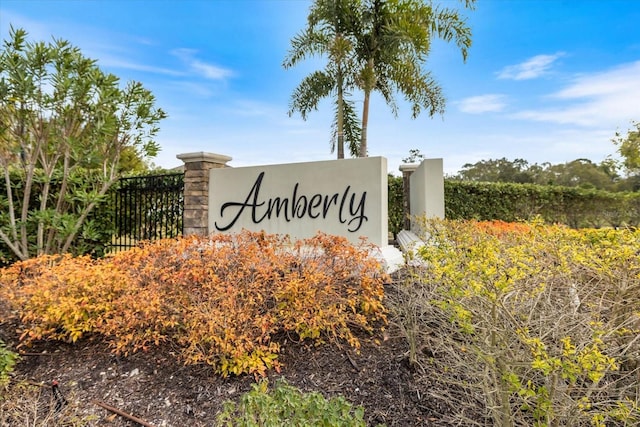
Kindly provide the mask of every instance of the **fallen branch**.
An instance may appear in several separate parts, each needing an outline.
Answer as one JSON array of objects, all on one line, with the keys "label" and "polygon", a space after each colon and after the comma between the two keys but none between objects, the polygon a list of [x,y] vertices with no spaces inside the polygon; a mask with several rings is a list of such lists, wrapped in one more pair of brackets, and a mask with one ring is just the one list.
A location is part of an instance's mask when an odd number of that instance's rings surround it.
[{"label": "fallen branch", "polygon": [[350,363],[356,371],[360,371],[359,370],[358,366],[354,360],[347,351],[345,353]]},{"label": "fallen branch", "polygon": [[123,417],[127,419],[145,427],[154,427],[153,425],[141,419],[127,413],[105,403],[96,400],[92,400],[91,402],[105,409]]},{"label": "fallen branch", "polygon": [[54,356],[52,355],[54,354],[45,352],[37,353],[30,352],[27,352],[23,353],[18,353],[20,357],[21,356]]}]

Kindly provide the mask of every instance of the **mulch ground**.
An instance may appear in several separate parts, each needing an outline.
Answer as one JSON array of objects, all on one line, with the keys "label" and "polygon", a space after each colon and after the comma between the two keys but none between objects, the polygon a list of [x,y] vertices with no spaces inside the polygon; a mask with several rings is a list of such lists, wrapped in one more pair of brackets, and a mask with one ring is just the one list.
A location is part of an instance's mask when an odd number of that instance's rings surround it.
[{"label": "mulch ground", "polygon": [[[115,357],[102,341],[89,338],[72,345],[58,342],[43,342],[29,349],[15,369],[13,381],[23,380],[48,385],[42,387],[42,395],[46,398],[52,393],[48,384],[55,380],[76,416],[86,421],[80,425],[117,427],[142,425],[103,408],[97,403],[103,403],[125,412],[152,426],[213,426],[216,415],[225,400],[237,400],[239,396],[250,389],[255,380],[250,376],[222,378],[214,374],[209,366],[185,366],[178,362],[171,348],[164,347],[126,357]],[[447,425],[448,414],[456,410],[434,396],[441,395],[434,384],[428,385],[428,373],[411,371],[406,359],[406,342],[392,326],[372,337],[361,337],[362,348],[357,352],[347,345],[324,344],[317,346],[293,341],[287,337],[279,337],[283,348],[279,359],[283,366],[280,374],[269,372],[269,382],[282,376],[291,384],[305,391],[319,391],[328,397],[341,395],[354,405],[363,405],[368,425],[407,426]],[[0,338],[12,348],[17,344],[16,324],[0,321]]]}]

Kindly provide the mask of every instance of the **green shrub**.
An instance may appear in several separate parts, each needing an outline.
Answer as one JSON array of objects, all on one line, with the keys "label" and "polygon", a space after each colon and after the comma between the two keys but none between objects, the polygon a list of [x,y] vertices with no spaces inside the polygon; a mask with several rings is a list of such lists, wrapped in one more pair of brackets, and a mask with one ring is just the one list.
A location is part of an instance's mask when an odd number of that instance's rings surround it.
[{"label": "green shrub", "polygon": [[[84,221],[70,248],[70,252],[76,255],[87,254],[96,257],[102,257],[108,249],[115,231],[113,198],[111,193],[101,197],[95,196],[96,189],[103,183],[95,171],[84,169],[76,169],[73,174],[67,175],[66,189],[74,196],[63,198],[64,211],[56,211],[54,201],[61,197],[62,175],[55,174],[49,183],[49,208],[44,210],[40,208],[40,199],[46,179],[39,169],[34,178],[28,203],[29,215],[24,223],[29,247],[36,247],[38,223],[42,221],[47,232],[45,237],[50,241],[46,245],[47,253],[54,253],[62,249],[64,240],[71,232],[79,218],[79,213],[96,197],[97,204]],[[9,169],[9,175],[13,186],[11,187],[14,212],[21,213],[24,196],[24,172],[17,169]],[[10,215],[10,201],[8,200],[5,180],[3,178],[0,182],[0,228],[7,236],[11,236],[13,224]],[[4,241],[0,238],[0,267],[6,266],[18,261],[18,257]]]},{"label": "green shrub", "polygon": [[388,176],[388,228],[389,232],[393,234],[394,238],[404,227],[405,218],[403,202],[404,195],[403,184],[403,178],[394,176],[390,174]]},{"label": "green shrub", "polygon": [[6,348],[6,346],[2,340],[0,340],[0,386],[4,385],[8,382],[9,376],[19,358],[18,354]]},{"label": "green shrub", "polygon": [[[446,179],[444,183],[445,199],[445,218],[450,219],[473,219],[482,221],[497,220],[513,222],[541,218],[548,223],[559,223],[575,228],[612,226],[613,227],[628,226],[637,227],[640,223],[640,192],[609,192],[601,190],[545,185],[492,182],[477,182]],[[402,177],[388,176],[388,230],[395,235],[404,228],[403,186]]]},{"label": "green shrub", "polygon": [[363,427],[367,424],[363,421],[364,409],[359,406],[355,408],[341,396],[332,398],[328,400],[321,394],[317,392],[303,393],[298,389],[290,385],[284,380],[279,380],[271,391],[268,390],[268,382],[264,380],[252,386],[252,390],[244,394],[240,399],[239,403],[228,401],[224,403],[224,408],[217,418],[217,426],[249,427],[256,426],[272,427],[283,426],[291,427],[300,426]]}]

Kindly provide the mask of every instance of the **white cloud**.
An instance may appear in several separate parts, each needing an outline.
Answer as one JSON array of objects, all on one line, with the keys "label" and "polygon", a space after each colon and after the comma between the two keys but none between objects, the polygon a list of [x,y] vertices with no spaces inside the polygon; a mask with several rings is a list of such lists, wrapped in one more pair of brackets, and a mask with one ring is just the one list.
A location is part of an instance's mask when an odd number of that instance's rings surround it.
[{"label": "white cloud", "polygon": [[[592,96],[606,96],[612,94],[621,94],[628,93],[628,95],[637,94],[640,89],[640,61],[623,64],[606,71],[598,73],[580,75],[575,78],[573,84],[554,95],[559,98],[568,99],[582,98]],[[635,101],[639,106],[640,103],[636,97]]]},{"label": "white cloud", "polygon": [[504,68],[499,72],[497,78],[502,79],[525,80],[537,78],[545,74],[547,74],[553,63],[565,53],[559,52],[552,55],[537,55],[519,64],[508,66]]},{"label": "white cloud", "polygon": [[458,107],[460,111],[471,114],[479,114],[489,112],[501,112],[506,108],[505,96],[500,94],[487,94],[484,95],[469,97],[457,102]]},{"label": "white cloud", "polygon": [[229,70],[215,66],[215,65],[208,64],[195,60],[197,61],[193,61],[191,65],[193,69],[201,73],[205,77],[209,79],[217,80],[221,80],[232,75],[232,74]]},{"label": "white cloud", "polygon": [[100,66],[138,71],[174,76],[182,76],[186,73],[165,68],[146,65],[119,58],[106,53],[103,53],[91,55],[91,52],[88,57],[99,57],[98,63]]},{"label": "white cloud", "polygon": [[[165,68],[142,64],[127,58],[136,53],[130,50],[132,45],[130,36],[125,36],[125,43],[120,39],[124,36],[111,32],[105,32],[95,28],[87,28],[83,25],[69,24],[65,22],[51,22],[45,23],[29,19],[2,9],[0,16],[0,36],[8,38],[8,32],[10,25],[15,29],[22,28],[28,32],[28,40],[35,41],[51,42],[55,39],[71,40],[78,39],[71,42],[72,45],[81,47],[83,55],[89,58],[98,59],[98,66],[120,69],[139,71],[174,76],[184,75],[185,73]],[[141,38],[135,38],[133,44],[141,44],[148,46],[153,44],[152,40]]]},{"label": "white cloud", "polygon": [[212,64],[206,63],[194,58],[196,51],[191,49],[182,48],[173,50],[171,53],[187,64],[191,69],[193,71],[207,79],[214,80],[224,80],[229,77],[233,76],[233,72],[229,69]]},{"label": "white cloud", "polygon": [[640,60],[619,66],[602,72],[582,75],[575,77],[570,85],[546,98],[552,102],[557,101],[567,104],[538,110],[525,110],[514,115],[515,118],[525,119],[562,124],[568,124],[591,127],[600,127],[607,126],[613,129],[626,126],[630,121],[640,119]]}]

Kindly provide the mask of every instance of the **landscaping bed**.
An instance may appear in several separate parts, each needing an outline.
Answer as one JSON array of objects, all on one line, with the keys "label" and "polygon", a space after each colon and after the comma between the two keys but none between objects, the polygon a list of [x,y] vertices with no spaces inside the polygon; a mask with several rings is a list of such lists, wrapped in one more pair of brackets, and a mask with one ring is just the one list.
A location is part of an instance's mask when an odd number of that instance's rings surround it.
[{"label": "landscaping bed", "polygon": [[[382,273],[366,248],[356,248],[331,236],[319,236],[297,248],[275,236],[255,234],[204,241],[187,239],[161,243],[99,262],[80,257],[38,258],[0,271],[0,338],[9,349],[19,349],[23,355],[10,379],[7,398],[0,400],[0,425],[33,425],[42,416],[53,420],[39,425],[132,425],[131,415],[143,426],[215,425],[219,411],[237,415],[244,418],[249,399],[273,422],[256,425],[281,425],[290,421],[289,402],[314,402],[300,411],[302,425],[391,426],[440,425],[490,426],[507,425],[627,426],[640,424],[640,235],[638,230],[576,230],[540,222],[518,223],[458,221],[425,221],[425,244],[413,255],[420,260],[390,277]],[[356,423],[308,423],[314,412],[353,418]],[[8,353],[0,343],[0,374],[10,371],[1,366]],[[269,400],[285,389],[284,400]],[[294,388],[280,387],[282,377]]]},{"label": "landscaping bed", "polygon": [[[43,418],[51,404],[55,403],[49,385],[53,380],[57,380],[61,391],[69,402],[65,412],[87,422],[77,425],[100,426],[132,426],[136,424],[97,405],[94,401],[103,402],[144,420],[154,426],[212,426],[224,400],[236,400],[255,383],[253,377],[246,375],[223,378],[213,374],[208,366],[185,366],[177,360],[171,348],[162,347],[124,357],[115,357],[105,344],[95,337],[72,344],[53,342],[41,342],[31,347],[16,368],[11,382],[27,381],[47,386],[31,388],[41,393],[40,409]],[[406,341],[396,329],[392,328],[383,334],[361,337],[361,348],[359,354],[347,345],[339,346],[328,344],[318,345],[296,342],[285,336],[277,337],[282,344],[281,373],[269,372],[268,379],[273,384],[280,376],[303,391],[320,391],[328,397],[341,395],[354,405],[363,405],[368,425],[383,423],[390,426],[448,425],[448,414],[457,408],[443,406],[442,401],[431,397],[445,395],[447,390],[438,390],[436,383],[428,387],[417,385],[414,379],[415,372],[408,367]],[[11,346],[17,343],[16,324],[0,323],[0,338]],[[14,408],[28,412],[34,408],[25,403],[23,408]],[[392,293],[393,283],[385,290]]]}]

